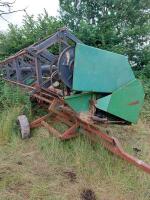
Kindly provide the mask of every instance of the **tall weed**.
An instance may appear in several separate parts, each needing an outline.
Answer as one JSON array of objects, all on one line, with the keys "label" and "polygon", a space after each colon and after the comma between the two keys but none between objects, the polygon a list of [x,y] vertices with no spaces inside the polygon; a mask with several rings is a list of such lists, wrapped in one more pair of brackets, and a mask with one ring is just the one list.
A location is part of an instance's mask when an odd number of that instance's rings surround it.
[{"label": "tall weed", "polygon": [[3,81],[1,79],[0,84],[0,127],[0,143],[6,142],[10,141],[12,137],[17,131],[16,120],[18,115],[23,114],[27,115],[29,118],[31,114],[31,105],[29,96],[23,91],[19,88],[12,85],[7,84]]}]

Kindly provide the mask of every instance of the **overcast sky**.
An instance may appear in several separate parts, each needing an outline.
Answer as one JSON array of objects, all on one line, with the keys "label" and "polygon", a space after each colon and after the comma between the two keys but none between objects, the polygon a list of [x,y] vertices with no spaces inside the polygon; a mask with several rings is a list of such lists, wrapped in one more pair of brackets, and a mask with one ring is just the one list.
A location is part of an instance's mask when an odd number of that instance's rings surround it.
[{"label": "overcast sky", "polygon": [[[34,14],[36,16],[38,14],[43,12],[43,11],[45,7],[50,16],[57,16],[58,14],[59,4],[59,0],[16,0],[15,4],[14,5],[14,10],[26,8],[27,6],[27,12],[30,14]],[[10,22],[14,24],[16,24],[20,25],[24,14],[23,12],[18,12],[6,16],[5,14],[4,17]],[[7,22],[1,19],[0,20],[0,30],[7,30]],[[8,0],[6,1],[13,2],[13,0],[12,0]]]}]

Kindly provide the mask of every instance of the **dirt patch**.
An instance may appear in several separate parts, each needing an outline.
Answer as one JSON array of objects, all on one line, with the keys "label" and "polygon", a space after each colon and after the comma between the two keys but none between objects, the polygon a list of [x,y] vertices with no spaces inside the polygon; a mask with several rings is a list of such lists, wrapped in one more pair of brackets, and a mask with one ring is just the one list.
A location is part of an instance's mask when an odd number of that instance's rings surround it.
[{"label": "dirt patch", "polygon": [[29,196],[30,187],[31,189],[32,185],[30,181],[25,182],[27,183],[20,183],[22,182],[15,183],[8,188],[7,190],[11,196],[11,194],[15,194],[13,195],[17,194],[15,195],[20,194],[18,195],[22,196],[23,199],[27,199],[31,198]]},{"label": "dirt patch", "polygon": [[18,165],[22,165],[23,163],[20,161],[17,162]]},{"label": "dirt patch", "polygon": [[95,191],[93,191],[90,189],[84,189],[81,194],[81,199],[84,200],[96,200],[96,196],[94,192]]},{"label": "dirt patch", "polygon": [[63,173],[63,177],[64,176],[68,179],[70,179],[68,180],[72,183],[78,182],[75,180],[77,180],[77,176],[75,172],[71,171],[64,171]]}]

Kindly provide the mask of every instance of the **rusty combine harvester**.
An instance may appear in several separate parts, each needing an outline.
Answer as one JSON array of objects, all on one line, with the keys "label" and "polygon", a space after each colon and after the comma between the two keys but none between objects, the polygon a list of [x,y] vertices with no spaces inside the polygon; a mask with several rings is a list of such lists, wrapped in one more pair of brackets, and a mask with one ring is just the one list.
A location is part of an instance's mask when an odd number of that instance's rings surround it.
[{"label": "rusty combine harvester", "polygon": [[[150,174],[150,165],[149,165],[125,152],[117,139],[101,132],[97,123],[115,123],[128,124],[137,122],[144,100],[144,93],[142,85],[135,77],[126,57],[122,55],[103,50],[88,46],[84,44],[66,29],[61,29],[49,37],[34,44],[20,51],[14,55],[1,62],[0,63],[0,67],[2,78],[6,81],[27,89],[32,98],[36,99],[40,103],[47,105],[48,111],[47,115],[37,119],[29,124],[26,116],[22,115],[18,117],[20,123],[22,138],[27,138],[30,134],[30,129],[40,126],[43,126],[48,129],[50,133],[62,140],[67,140],[72,138],[78,136],[78,129],[81,128],[90,135],[96,135],[104,146],[106,148],[113,153],[142,169],[146,172]],[[62,134],[51,126],[47,121],[49,117],[56,119],[70,127]]]}]

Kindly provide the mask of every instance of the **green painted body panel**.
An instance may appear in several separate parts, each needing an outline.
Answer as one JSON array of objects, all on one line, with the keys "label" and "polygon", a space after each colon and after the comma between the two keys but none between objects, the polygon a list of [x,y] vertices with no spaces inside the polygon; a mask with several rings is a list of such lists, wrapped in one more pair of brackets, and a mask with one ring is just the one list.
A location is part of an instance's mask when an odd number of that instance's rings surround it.
[{"label": "green painted body panel", "polygon": [[[138,121],[140,111],[143,105],[144,101],[144,91],[142,85],[139,80],[135,80],[128,83],[128,84],[121,87],[115,91],[110,95],[106,97],[98,99],[97,102],[96,107],[107,112],[119,117],[125,120],[130,122],[135,123]],[[105,100],[107,102],[105,106],[103,105]],[[110,99],[110,101],[109,101],[106,99]]]},{"label": "green painted body panel", "polygon": [[96,107],[101,109],[102,110],[107,112],[108,110],[109,102],[110,104],[111,95],[109,95],[104,97],[103,97],[97,100]]},{"label": "green painted body panel", "polygon": [[71,108],[77,112],[87,112],[89,111],[90,101],[93,97],[93,94],[91,93],[80,93],[82,94],[78,94],[65,97],[65,101]]},{"label": "green painted body panel", "polygon": [[73,82],[73,89],[76,90],[80,91],[84,91],[107,92],[112,92],[122,86],[135,79],[135,77],[132,71],[131,67],[128,62],[128,60],[125,56],[96,48],[92,47],[82,44],[77,44],[75,50],[75,61],[74,65]]}]

